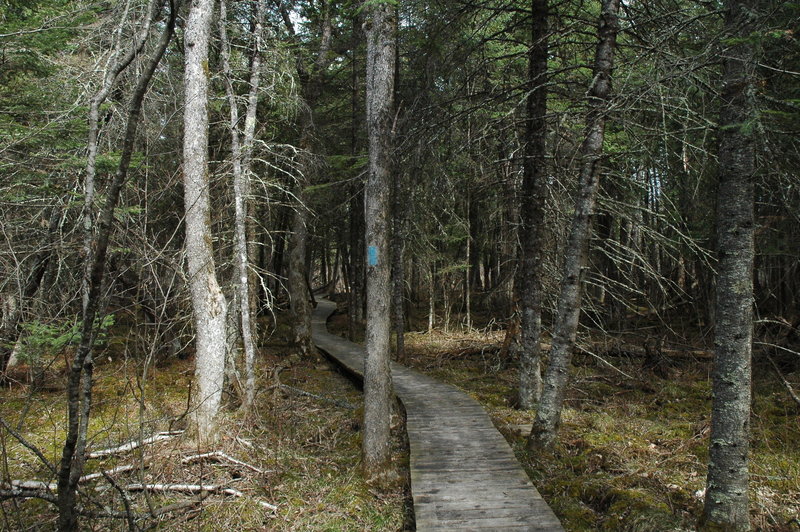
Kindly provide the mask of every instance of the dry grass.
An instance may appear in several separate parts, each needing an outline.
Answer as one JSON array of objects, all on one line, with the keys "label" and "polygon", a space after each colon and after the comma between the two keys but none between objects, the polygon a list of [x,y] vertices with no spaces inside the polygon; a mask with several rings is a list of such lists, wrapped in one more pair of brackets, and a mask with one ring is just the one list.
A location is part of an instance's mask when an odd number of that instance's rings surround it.
[{"label": "dry grass", "polygon": [[[524,443],[534,413],[513,408],[516,374],[515,360],[501,359],[496,347],[503,338],[495,332],[483,333],[473,331],[469,333],[408,334],[406,343],[412,365],[463,389],[487,407],[496,425],[506,435],[540,491],[569,530],[619,530],[642,531],[693,530],[700,514],[706,471],[710,405],[710,361],[683,357],[673,360],[665,379],[641,368],[641,358],[620,356],[609,361],[633,378],[628,378],[589,356],[576,356],[558,445],[551,456],[528,456]],[[755,378],[751,497],[753,529],[779,531],[800,530],[800,412],[769,370],[757,367]],[[796,372],[788,377],[800,388],[800,376]]]},{"label": "dry grass", "polygon": [[[258,366],[260,391],[254,411],[246,416],[231,403],[222,416],[219,443],[212,449],[200,449],[181,436],[102,460],[88,460],[87,472],[106,470],[119,465],[134,464],[137,470],[113,475],[119,487],[137,482],[168,484],[216,484],[240,491],[242,498],[207,493],[201,497],[179,493],[127,494],[139,527],[163,530],[403,530],[407,503],[403,487],[381,492],[365,484],[360,475],[360,391],[321,358],[305,359],[289,355],[290,349],[277,335],[263,348]],[[90,431],[91,449],[101,449],[164,430],[182,428],[193,362],[172,358],[149,368],[146,383],[141,387],[141,360],[103,357],[96,370],[95,403]],[[64,432],[65,400],[63,391],[58,391],[59,373],[55,367],[46,391],[21,384],[0,390],[0,414],[53,463],[58,461]],[[53,530],[56,509],[48,503],[34,499],[2,501],[0,521],[1,530]],[[7,432],[0,430],[3,480],[20,479],[53,480],[44,466]],[[87,482],[80,498],[87,511],[97,512],[107,508],[124,512],[122,496],[104,479]],[[181,459],[197,453],[219,450],[260,471],[223,460],[183,464]],[[81,526],[88,530],[126,530],[126,520],[85,516]],[[305,396],[278,386],[274,370],[277,365],[284,368],[279,374],[279,383],[339,402]],[[399,464],[405,459],[400,439],[394,453]],[[153,516],[170,505],[177,505],[175,511]],[[263,507],[261,501],[278,507],[275,512]],[[354,408],[340,406],[349,402]]]}]

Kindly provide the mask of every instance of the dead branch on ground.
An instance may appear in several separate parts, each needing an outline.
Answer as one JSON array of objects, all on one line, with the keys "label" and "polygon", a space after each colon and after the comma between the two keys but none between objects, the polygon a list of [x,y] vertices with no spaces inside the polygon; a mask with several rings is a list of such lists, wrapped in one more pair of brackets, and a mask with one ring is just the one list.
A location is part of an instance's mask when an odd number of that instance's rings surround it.
[{"label": "dead branch on ground", "polygon": [[[245,496],[241,491],[231,488],[227,488],[219,485],[211,484],[147,484],[135,483],[122,487],[128,491],[174,492],[191,493],[216,493],[230,496],[238,498]],[[276,511],[278,507],[263,501],[255,501],[256,503],[269,510]]]},{"label": "dead branch on ground", "polygon": [[141,446],[172,438],[183,433],[183,431],[170,431],[166,432],[160,432],[153,436],[144,439],[140,441],[136,440],[111,448],[91,452],[87,454],[87,458],[92,459],[101,458],[126,452],[133,450]]},{"label": "dead branch on ground", "polygon": [[189,464],[195,462],[206,460],[215,461],[220,461],[225,460],[260,474],[264,474],[272,471],[265,471],[257,467],[234,458],[221,451],[215,451],[211,452],[200,454],[190,456],[182,459],[182,464]]}]

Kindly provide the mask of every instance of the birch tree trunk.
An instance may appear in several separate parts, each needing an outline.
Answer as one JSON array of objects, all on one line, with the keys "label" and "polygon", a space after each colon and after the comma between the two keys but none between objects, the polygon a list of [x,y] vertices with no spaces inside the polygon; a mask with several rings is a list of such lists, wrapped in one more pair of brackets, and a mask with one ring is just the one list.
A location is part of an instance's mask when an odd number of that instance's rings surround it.
[{"label": "birch tree trunk", "polygon": [[713,376],[713,394],[707,487],[701,529],[741,531],[750,529],[748,486],[749,482],[748,456],[749,452],[751,389],[751,359],[753,323],[754,201],[754,153],[753,122],[756,118],[753,101],[754,73],[753,45],[750,41],[757,2],[753,0],[727,0],[724,37],[731,45],[723,55],[723,89],[720,121],[719,180],[717,203],[717,224],[718,268],[716,292],[715,353]]},{"label": "birch tree trunk", "polygon": [[369,173],[365,191],[367,315],[364,387],[365,400],[363,446],[362,450],[364,472],[369,479],[380,481],[388,471],[390,464],[390,423],[392,392],[389,351],[390,343],[390,313],[391,301],[389,231],[389,205],[391,186],[392,134],[392,121],[395,66],[395,27],[394,6],[389,2],[366,3],[365,31],[367,38],[367,72],[366,76],[367,124],[369,143]]},{"label": "birch tree trunk", "polygon": [[[79,344],[69,370],[67,386],[67,429],[57,476],[58,531],[71,532],[78,529],[77,488],[84,467],[88,427],[92,401],[93,356],[92,349],[95,337],[95,323],[101,312],[101,294],[107,254],[114,218],[114,212],[130,166],[143,100],[153,75],[173,35],[179,2],[171,2],[170,16],[162,31],[160,40],[153,55],[146,64],[138,78],[127,111],[127,120],[118,167],[106,194],[106,201],[98,219],[96,235],[93,245],[93,252],[85,259],[90,262],[86,269],[89,273],[87,280]],[[156,16],[156,11],[151,11],[152,17]]]},{"label": "birch tree trunk", "polygon": [[575,341],[581,306],[581,285],[591,227],[590,223],[599,181],[599,163],[601,159],[604,136],[604,129],[611,91],[611,78],[618,25],[619,0],[603,0],[598,30],[599,40],[596,52],[592,83],[589,93],[589,109],[584,140],[581,149],[582,163],[574,214],[565,253],[557,315],[550,355],[550,364],[546,373],[541,398],[528,443],[529,448],[550,447],[555,443],[561,415],[568,377],[568,368]]},{"label": "birch tree trunk", "polygon": [[541,325],[542,289],[541,283],[544,236],[544,217],[547,189],[546,156],[547,106],[548,0],[532,0],[531,43],[528,60],[528,86],[525,154],[523,166],[522,201],[521,209],[522,229],[521,241],[522,245],[521,352],[519,382],[519,404],[522,409],[532,409],[541,395],[541,374],[540,370],[541,350],[540,345]]},{"label": "birch tree trunk", "polygon": [[246,410],[251,409],[255,396],[255,381],[254,364],[255,358],[254,323],[251,317],[253,313],[249,270],[250,266],[247,235],[248,221],[248,203],[251,181],[251,159],[254,136],[260,79],[261,43],[261,35],[265,13],[265,4],[263,0],[258,2],[253,33],[253,52],[250,71],[250,82],[242,144],[239,133],[239,111],[232,82],[232,70],[230,64],[230,45],[226,31],[227,15],[226,0],[221,0],[219,25],[222,44],[221,52],[226,92],[230,108],[231,152],[234,182],[236,270],[240,325],[245,362],[245,396],[241,406]]},{"label": "birch tree trunk", "polygon": [[194,395],[192,401],[191,430],[198,441],[213,441],[215,437],[215,423],[220,404],[223,385],[226,350],[225,334],[227,303],[217,280],[213,253],[209,201],[208,158],[208,44],[214,0],[192,0],[185,30],[185,70],[184,74],[185,94],[183,157],[184,173],[184,194],[187,266],[195,328],[196,358]]}]

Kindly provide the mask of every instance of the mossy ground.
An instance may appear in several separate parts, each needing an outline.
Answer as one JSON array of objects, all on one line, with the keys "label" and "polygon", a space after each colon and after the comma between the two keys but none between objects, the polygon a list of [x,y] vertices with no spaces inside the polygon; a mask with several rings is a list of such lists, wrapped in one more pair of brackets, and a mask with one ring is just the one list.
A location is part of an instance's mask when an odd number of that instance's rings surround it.
[{"label": "mossy ground", "polygon": [[[262,345],[258,366],[259,391],[255,409],[247,415],[238,410],[230,395],[221,418],[219,443],[212,448],[198,448],[181,436],[102,460],[88,460],[86,472],[106,470],[121,464],[136,464],[139,470],[114,476],[120,486],[138,482],[172,484],[221,484],[240,491],[245,497],[205,496],[202,501],[155,518],[149,516],[137,521],[140,526],[164,530],[313,530],[328,531],[375,530],[402,530],[407,519],[407,502],[403,486],[378,490],[365,483],[360,472],[360,406],[363,402],[361,391],[322,358],[293,356],[291,348],[278,332]],[[160,431],[182,427],[194,362],[173,357],[154,361],[148,367],[146,380],[142,380],[143,360],[106,351],[98,359],[90,437],[92,449],[106,448]],[[62,373],[54,365],[43,390],[19,384],[0,390],[0,415],[55,464],[59,461],[66,417]],[[34,499],[3,501],[0,511],[0,530],[53,530],[56,516],[53,505]],[[52,481],[47,469],[6,431],[1,430],[2,481],[13,479]],[[88,483],[81,499],[87,509],[125,509],[119,494],[103,479]],[[130,493],[133,512],[143,515],[171,504],[198,501],[196,497],[178,493],[144,495]],[[191,455],[216,449],[260,469],[261,473],[223,461],[183,465],[180,460]],[[88,530],[125,530],[126,522],[119,519],[82,518],[82,527]],[[341,403],[301,395],[286,388],[274,386],[279,383]],[[401,439],[395,444],[395,458],[400,465],[405,458]],[[275,513],[258,504],[262,501],[279,507]],[[276,377],[275,367],[283,368]]]},{"label": "mossy ground", "polygon": [[[456,332],[408,333],[406,340],[410,364],[465,390],[487,407],[496,425],[506,435],[540,491],[569,530],[619,530],[644,531],[693,530],[700,514],[706,470],[710,404],[710,360],[688,356],[673,359],[662,377],[642,368],[641,358],[622,356],[605,357],[617,370],[588,355],[575,356],[559,441],[552,454],[531,456],[525,449],[525,436],[534,413],[513,408],[517,369],[514,360],[500,355],[503,332],[489,329]],[[322,359],[293,357],[285,339],[288,329],[281,324],[261,349],[259,364],[259,393],[255,410],[245,417],[231,399],[223,415],[219,449],[264,471],[260,473],[223,463],[180,464],[183,457],[203,451],[178,438],[102,461],[89,460],[87,473],[125,464],[144,465],[139,471],[115,477],[118,482],[219,483],[244,492],[242,499],[210,494],[198,504],[139,523],[163,530],[399,530],[409,522],[406,495],[401,487],[383,492],[366,485],[359,472],[361,392]],[[142,380],[143,361],[122,350],[110,350],[98,358],[91,434],[92,448],[103,448],[163,430],[180,428],[193,371],[192,361],[172,357],[154,360]],[[800,412],[769,369],[756,365],[754,383],[751,503],[754,528],[778,531],[800,530]],[[57,363],[51,367],[41,388],[19,385],[0,390],[0,414],[53,463],[59,459],[65,419],[63,376]],[[51,504],[32,499],[2,502],[0,530],[52,530],[56,513]],[[0,430],[2,479],[49,479],[47,469],[8,433]],[[129,495],[136,513],[194,499],[182,494]],[[88,484],[83,500],[122,509],[121,497],[103,480]],[[354,410],[276,387],[275,368],[280,366],[279,383],[351,404]],[[84,519],[85,529],[114,530],[126,528],[122,520]],[[347,330],[347,316],[337,315],[330,323],[332,329]],[[396,440],[395,460],[403,467],[402,441]],[[787,378],[800,389],[800,375],[788,372]],[[278,505],[278,512],[267,511],[257,501]]]},{"label": "mossy ground", "polygon": [[[409,333],[405,338],[409,364],[461,388],[487,407],[495,423],[511,443],[537,487],[568,530],[614,530],[643,531],[693,530],[700,515],[707,468],[711,392],[709,359],[689,356],[673,358],[664,377],[643,369],[641,357],[604,357],[618,369],[613,369],[590,355],[575,356],[558,444],[550,455],[529,455],[524,444],[535,412],[513,408],[517,377],[515,360],[501,357],[499,347],[504,337],[498,331],[466,332]],[[800,529],[800,411],[770,370],[757,365],[754,374],[751,471],[751,504],[753,529],[783,531]],[[786,375],[800,390],[800,374]]]}]

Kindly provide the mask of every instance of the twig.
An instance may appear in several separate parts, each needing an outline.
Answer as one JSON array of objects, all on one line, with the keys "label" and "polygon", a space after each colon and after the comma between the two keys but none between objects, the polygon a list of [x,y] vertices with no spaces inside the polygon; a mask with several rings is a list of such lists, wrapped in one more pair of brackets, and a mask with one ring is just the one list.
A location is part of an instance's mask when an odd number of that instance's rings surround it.
[{"label": "twig", "polygon": [[800,356],[800,352],[791,349],[777,344],[768,342],[754,341],[754,345],[759,345],[767,347],[771,347],[777,349],[799,356]]},{"label": "twig", "polygon": [[791,385],[785,378],[781,372],[779,368],[770,355],[766,355],[773,368],[789,394],[796,404],[800,405],[800,399],[794,390]]},{"label": "twig", "polygon": [[252,449],[254,448],[254,444],[249,441],[237,436],[236,438],[235,436],[235,441],[248,448]]},{"label": "twig", "polygon": [[55,466],[45,457],[37,447],[27,441],[23,436],[19,434],[5,422],[4,418],[0,415],[0,424],[17,440],[36,455],[55,476],[57,473]]},{"label": "twig", "polygon": [[597,359],[604,364],[608,366],[622,375],[631,380],[635,380],[634,378],[618,368],[607,361],[603,358],[597,355],[591,351],[577,344],[578,349],[587,354]]},{"label": "twig", "polygon": [[355,410],[356,407],[350,403],[344,400],[334,399],[319,395],[283,384],[277,384],[277,386],[302,396],[306,396],[344,408]]},{"label": "twig", "polygon": [[112,486],[116,490],[117,490],[121,497],[125,508],[126,519],[130,531],[135,532],[140,532],[140,528],[136,525],[129,498],[126,492],[115,481],[107,471],[100,472]]},{"label": "twig", "polygon": [[262,474],[266,473],[266,471],[236,459],[221,451],[216,451],[207,453],[190,456],[182,459],[182,464],[189,464],[193,462],[200,461],[207,459],[223,459],[235,464],[246,468],[257,473]]},{"label": "twig", "polygon": [[144,439],[140,441],[132,441],[115,447],[92,452],[87,454],[87,458],[93,459],[100,458],[133,450],[141,446],[172,438],[183,433],[183,431],[170,431],[168,432],[161,432],[153,436]]},{"label": "twig", "polygon": [[207,494],[205,495],[201,494],[197,499],[193,500],[177,502],[175,503],[158,508],[152,511],[151,516],[156,518],[168,513],[191,508],[195,507],[201,503],[206,498]]}]

